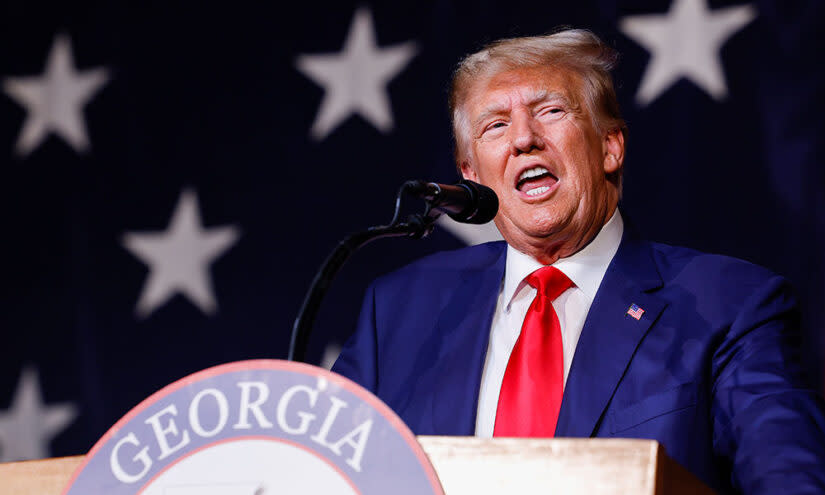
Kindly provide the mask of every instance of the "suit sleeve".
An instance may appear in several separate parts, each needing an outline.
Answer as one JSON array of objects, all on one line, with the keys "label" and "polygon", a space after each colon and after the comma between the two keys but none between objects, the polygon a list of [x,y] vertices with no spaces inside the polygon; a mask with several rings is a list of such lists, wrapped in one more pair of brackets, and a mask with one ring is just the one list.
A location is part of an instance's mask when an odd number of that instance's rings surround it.
[{"label": "suit sleeve", "polygon": [[345,344],[339,357],[333,366],[332,371],[348,378],[376,394],[378,384],[377,367],[377,331],[375,313],[375,284],[372,284],[367,290],[365,295],[356,329],[354,333]]},{"label": "suit sleeve", "polygon": [[757,287],[742,306],[729,331],[713,356],[712,415],[714,419],[714,447],[720,458],[731,464],[732,484],[746,494],[779,493],[790,494],[825,493],[825,414],[821,397],[809,387],[803,373],[800,356],[800,331],[796,302],[787,283],[781,277],[774,277]]}]

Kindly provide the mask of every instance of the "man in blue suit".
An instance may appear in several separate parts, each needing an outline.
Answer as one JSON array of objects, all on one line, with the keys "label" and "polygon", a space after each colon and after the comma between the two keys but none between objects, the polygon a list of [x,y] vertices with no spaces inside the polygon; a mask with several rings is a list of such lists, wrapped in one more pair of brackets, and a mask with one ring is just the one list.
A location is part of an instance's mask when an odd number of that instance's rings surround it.
[{"label": "man in blue suit", "polygon": [[357,330],[333,369],[361,384],[385,401],[418,434],[651,438],[662,443],[670,455],[716,490],[752,493],[825,493],[825,421],[821,399],[806,384],[800,364],[796,304],[786,281],[768,271],[740,260],[644,241],[626,225],[617,206],[620,195],[626,126],[621,119],[610,75],[616,54],[588,31],[570,30],[547,36],[498,41],[463,60],[455,73],[451,96],[457,159],[462,176],[493,188],[501,204],[495,223],[506,241],[432,255],[376,281],[368,290]]}]

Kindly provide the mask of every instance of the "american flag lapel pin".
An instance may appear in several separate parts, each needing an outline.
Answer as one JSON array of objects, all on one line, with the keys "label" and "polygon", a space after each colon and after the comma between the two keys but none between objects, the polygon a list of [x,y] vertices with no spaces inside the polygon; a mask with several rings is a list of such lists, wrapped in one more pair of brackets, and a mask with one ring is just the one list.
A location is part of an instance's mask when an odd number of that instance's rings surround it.
[{"label": "american flag lapel pin", "polygon": [[636,304],[635,303],[631,305],[626,314],[632,317],[637,320],[640,320],[645,311],[640,307]]}]

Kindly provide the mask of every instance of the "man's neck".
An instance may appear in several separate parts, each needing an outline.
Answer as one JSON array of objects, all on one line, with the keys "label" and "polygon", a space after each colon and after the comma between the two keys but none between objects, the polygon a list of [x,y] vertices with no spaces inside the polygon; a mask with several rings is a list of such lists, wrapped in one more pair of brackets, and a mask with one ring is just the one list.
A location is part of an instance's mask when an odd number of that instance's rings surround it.
[{"label": "man's neck", "polygon": [[[570,256],[556,260],[553,265],[564,273],[581,289],[591,298],[593,298],[602,278],[619,247],[624,231],[624,223],[620,213],[617,209],[613,215],[592,240],[582,249]],[[508,245],[504,284],[502,288],[505,292],[509,301],[525,276],[541,267],[543,263],[531,256],[517,250]]]},{"label": "man's neck", "polygon": [[539,242],[534,246],[527,246],[527,249],[523,251],[543,265],[550,265],[556,263],[558,260],[570,257],[584,249],[594,240],[607,224],[610,220],[614,218],[618,209],[616,204],[613,204],[604,215],[597,216],[598,220],[596,221],[586,229],[582,229],[581,234],[576,237],[560,238],[553,239],[553,243],[548,239],[543,242]]}]

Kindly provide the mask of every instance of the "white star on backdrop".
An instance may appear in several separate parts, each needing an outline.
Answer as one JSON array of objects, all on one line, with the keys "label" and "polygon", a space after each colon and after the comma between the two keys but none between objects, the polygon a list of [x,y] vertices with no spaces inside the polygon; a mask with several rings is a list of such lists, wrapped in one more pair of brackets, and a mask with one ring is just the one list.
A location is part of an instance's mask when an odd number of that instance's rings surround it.
[{"label": "white star on backdrop", "polygon": [[670,10],[664,15],[656,14],[631,16],[621,19],[619,26],[624,33],[646,48],[651,54],[651,59],[642,79],[636,98],[640,105],[648,105],[682,77],[687,78],[718,101],[727,97],[727,87],[720,57],[721,47],[730,37],[752,21],[758,13],[752,4],[709,10],[705,0],[673,0]]},{"label": "white star on backdrop", "polygon": [[89,141],[83,115],[83,108],[109,79],[108,70],[101,68],[79,71],[75,70],[69,36],[60,34],[56,36],[48,56],[43,74],[36,77],[8,77],[3,80],[3,90],[27,110],[28,114],[21,131],[15,147],[16,152],[24,157],[42,143],[51,131],[62,138],[77,152],[83,152],[89,149]]},{"label": "white star on backdrop", "polygon": [[319,366],[325,369],[330,370],[340,355],[342,347],[339,343],[335,342],[330,342],[325,348]]},{"label": "white star on backdrop", "polygon": [[474,245],[492,241],[502,240],[503,238],[495,225],[493,221],[480,225],[460,223],[445,215],[443,215],[437,219],[437,224],[468,245]]},{"label": "white star on backdrop", "polygon": [[44,405],[36,369],[26,367],[22,372],[9,409],[0,411],[0,462],[45,458],[50,455],[49,445],[52,439],[73,422],[77,415],[77,408],[71,403]]},{"label": "white star on backdrop", "polygon": [[379,49],[376,43],[371,12],[366,8],[359,8],[355,13],[342,52],[335,54],[311,55],[300,55],[295,62],[298,70],[324,88],[324,96],[310,132],[311,136],[318,141],[323,139],[352,114],[359,114],[380,131],[386,133],[393,129],[393,119],[387,85],[409,62],[417,51],[416,44],[411,41]]},{"label": "white star on backdrop", "polygon": [[240,235],[240,229],[235,226],[226,226],[203,229],[200,217],[197,196],[193,190],[185,189],[181,195],[166,231],[149,233],[129,232],[124,235],[122,241],[124,247],[148,266],[150,271],[136,306],[136,314],[140,317],[146,317],[178,293],[182,294],[207,315],[215,313],[217,309],[210,273],[210,264],[236,243]]}]

